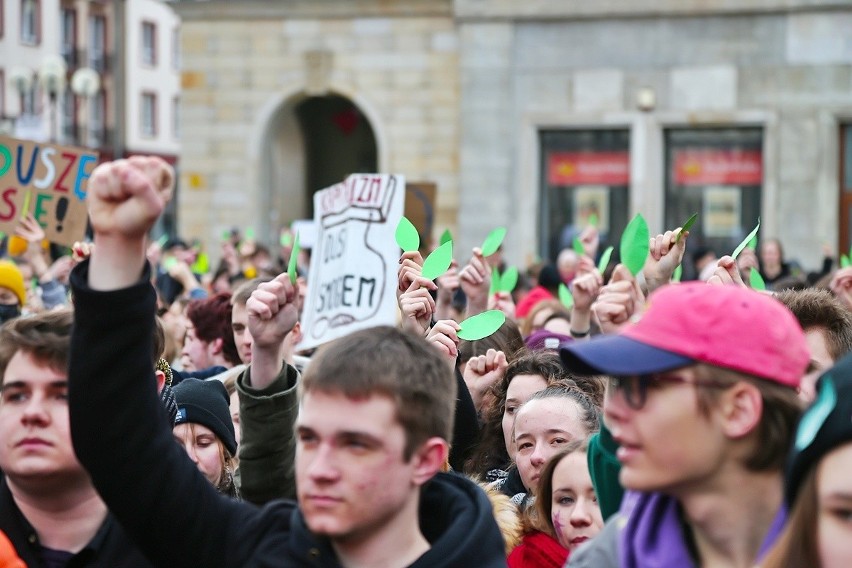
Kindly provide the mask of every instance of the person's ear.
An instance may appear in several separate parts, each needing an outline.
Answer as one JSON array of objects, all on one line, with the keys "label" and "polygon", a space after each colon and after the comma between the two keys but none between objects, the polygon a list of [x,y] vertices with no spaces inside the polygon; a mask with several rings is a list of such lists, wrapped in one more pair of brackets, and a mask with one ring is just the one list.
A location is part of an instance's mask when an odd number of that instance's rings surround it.
[{"label": "person's ear", "polygon": [[412,483],[418,486],[422,486],[433,477],[437,473],[442,470],[448,458],[449,450],[449,445],[447,441],[439,437],[433,437],[428,439],[417,449],[412,457],[414,461],[414,470],[412,474]]},{"label": "person's ear", "polygon": [[216,338],[208,343],[208,349],[211,354],[216,355],[221,354],[223,350],[223,342],[222,338]]},{"label": "person's ear", "polygon": [[297,345],[302,341],[303,337],[302,332],[301,325],[300,321],[297,321],[294,326],[291,330],[289,335],[291,336],[293,345]]},{"label": "person's ear", "polygon": [[158,394],[162,392],[166,382],[166,376],[164,372],[159,370],[155,370],[155,374],[157,389]]},{"label": "person's ear", "polygon": [[725,434],[732,439],[744,438],[756,429],[760,422],[763,412],[763,399],[757,386],[741,381],[724,391],[719,406],[723,420],[723,429]]}]

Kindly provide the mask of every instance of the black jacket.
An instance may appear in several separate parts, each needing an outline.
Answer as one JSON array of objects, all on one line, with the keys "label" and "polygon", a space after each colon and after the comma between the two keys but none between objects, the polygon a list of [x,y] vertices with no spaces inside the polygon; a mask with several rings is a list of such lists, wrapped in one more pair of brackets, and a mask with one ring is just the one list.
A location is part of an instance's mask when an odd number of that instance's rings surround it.
[{"label": "black jacket", "polygon": [[[74,269],[71,279],[75,302],[75,319],[69,366],[69,399],[72,437],[76,451],[105,502],[135,542],[157,566],[247,567],[252,566],[339,566],[328,542],[309,533],[294,502],[276,500],[262,508],[228,499],[217,492],[174,441],[164,418],[153,416],[164,411],[158,401],[151,363],[155,294],[149,282],[149,267],[135,286],[122,290],[101,293],[88,288],[88,261]],[[423,489],[421,508],[421,530],[433,546],[414,566],[462,567],[505,567],[503,543],[485,494],[470,481],[448,474],[440,474]]]},{"label": "black jacket", "polygon": [[[151,565],[133,543],[117,522],[108,514],[98,531],[85,548],[74,555],[66,568],[112,567],[117,568],[144,568]],[[19,556],[29,568],[38,568],[42,566],[41,547],[36,531],[23,515],[14,500],[5,478],[0,479],[0,531],[6,534]]]}]

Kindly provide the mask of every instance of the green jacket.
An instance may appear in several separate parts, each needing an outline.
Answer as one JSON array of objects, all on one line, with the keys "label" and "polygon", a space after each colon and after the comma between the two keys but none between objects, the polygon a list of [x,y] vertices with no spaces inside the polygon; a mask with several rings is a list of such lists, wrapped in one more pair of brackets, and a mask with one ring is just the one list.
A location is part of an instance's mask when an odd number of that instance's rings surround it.
[{"label": "green jacket", "polygon": [[285,363],[276,379],[266,389],[258,390],[250,386],[251,366],[237,378],[236,385],[239,398],[241,430],[242,434],[239,451],[241,483],[240,490],[243,499],[260,506],[275,499],[296,499],[296,489],[294,465],[296,444],[294,424],[298,411],[297,387],[300,375],[295,368]]},{"label": "green jacket", "polygon": [[619,511],[624,491],[619,482],[620,463],[616,456],[617,445],[607,427],[602,422],[600,432],[593,435],[588,442],[587,458],[589,470],[602,515],[605,521]]}]

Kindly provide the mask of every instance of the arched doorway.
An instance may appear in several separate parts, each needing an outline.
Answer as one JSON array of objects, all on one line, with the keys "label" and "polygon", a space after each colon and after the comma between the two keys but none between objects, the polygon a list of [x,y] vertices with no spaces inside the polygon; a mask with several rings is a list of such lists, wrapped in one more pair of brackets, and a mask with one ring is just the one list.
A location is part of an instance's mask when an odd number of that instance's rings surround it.
[{"label": "arched doorway", "polygon": [[349,174],[359,172],[378,172],[381,160],[375,132],[371,121],[357,103],[335,92],[320,96],[308,96],[302,93],[288,98],[269,115],[260,147],[259,181],[263,196],[261,200],[261,229],[269,235],[296,219],[310,218],[313,214],[313,193],[342,180]]}]

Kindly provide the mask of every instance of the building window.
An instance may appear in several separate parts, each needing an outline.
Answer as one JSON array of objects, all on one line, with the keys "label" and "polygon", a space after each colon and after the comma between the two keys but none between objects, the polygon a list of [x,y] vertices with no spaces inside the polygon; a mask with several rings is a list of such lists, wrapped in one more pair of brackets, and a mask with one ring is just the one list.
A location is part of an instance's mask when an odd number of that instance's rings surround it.
[{"label": "building window", "polygon": [[156,24],[149,22],[142,22],[142,64],[149,66],[156,66]]},{"label": "building window", "polygon": [[69,144],[77,144],[77,102],[76,97],[70,87],[66,87],[62,99],[62,143]]},{"label": "building window", "polygon": [[626,226],[629,209],[628,192],[630,180],[629,131],[625,130],[564,130],[540,132],[542,181],[539,218],[540,233],[539,237],[542,256],[554,260],[562,249],[571,248],[574,239],[596,218],[601,240],[599,250],[603,252],[609,245],[617,245],[617,240]]},{"label": "building window", "polygon": [[176,27],[172,31],[172,68],[179,71],[181,62],[180,59],[181,50],[180,49],[180,29]]},{"label": "building window", "polygon": [[106,68],[106,18],[101,15],[94,15],[89,18],[88,63],[89,67],[100,73],[104,72]]},{"label": "building window", "polygon": [[180,114],[179,97],[174,97],[172,104],[172,127],[173,137],[176,139],[180,138]]},{"label": "building window", "polygon": [[143,93],[141,100],[141,115],[140,132],[142,136],[150,138],[155,137],[157,132],[156,125],[156,94],[152,93]]},{"label": "building window", "polygon": [[[690,230],[690,247],[707,247],[720,256],[733,250],[756,224],[761,211],[762,169],[762,128],[721,128],[687,129],[668,129],[665,133],[666,162],[665,228],[674,228],[679,226],[695,213],[699,213],[696,223]],[[693,268],[687,261],[684,265],[684,276],[688,277]]]},{"label": "building window", "polygon": [[[5,117],[5,81],[5,77],[4,70],[0,68],[0,118]],[[2,9],[2,0],[0,0],[0,9]]]},{"label": "building window", "polygon": [[61,54],[69,68],[77,67],[77,43],[76,41],[77,27],[76,11],[72,8],[62,8],[61,17]]},{"label": "building window", "polygon": [[22,116],[32,117],[39,114],[39,109],[37,108],[38,98],[38,87],[35,81],[27,91],[21,94],[21,102],[20,107]]},{"label": "building window", "polygon": [[40,9],[39,0],[21,0],[21,43],[29,45],[38,45],[40,41]]},{"label": "building window", "polygon": [[89,99],[89,108],[87,130],[87,140],[86,142],[89,147],[96,148],[106,145],[105,127],[106,105],[105,92],[101,89],[97,94]]}]

